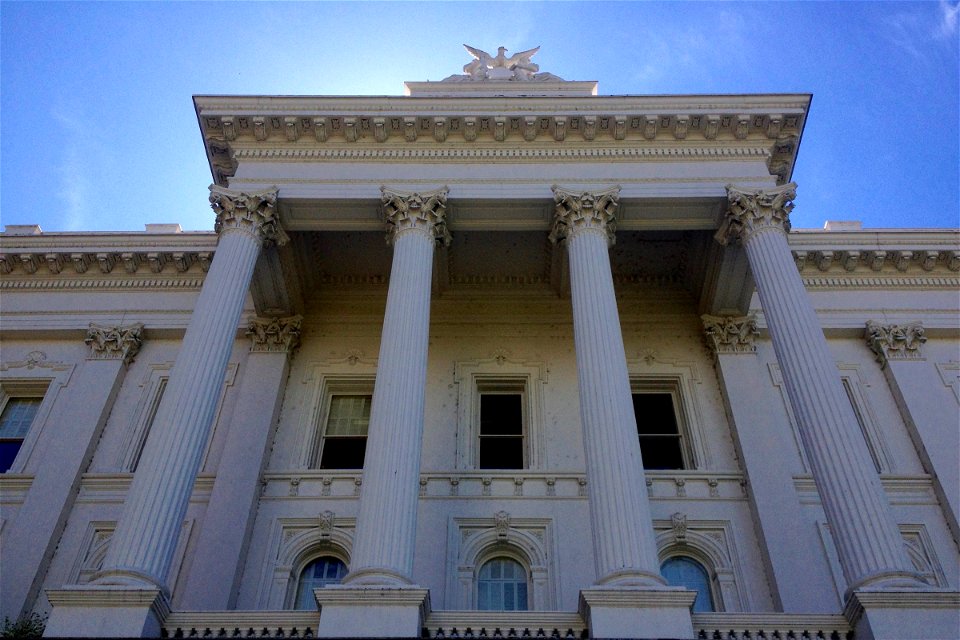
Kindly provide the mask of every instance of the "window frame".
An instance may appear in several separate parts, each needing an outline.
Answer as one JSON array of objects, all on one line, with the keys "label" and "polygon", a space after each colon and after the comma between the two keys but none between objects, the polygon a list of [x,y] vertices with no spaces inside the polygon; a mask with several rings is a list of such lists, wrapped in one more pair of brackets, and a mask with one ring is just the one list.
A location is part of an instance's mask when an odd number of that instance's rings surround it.
[{"label": "window frame", "polygon": [[[312,468],[328,471],[360,471],[363,467],[362,463],[359,468],[351,467],[325,467],[321,466],[323,458],[324,449],[331,439],[358,439],[362,437],[354,434],[345,434],[329,435],[327,431],[330,425],[330,419],[334,399],[346,397],[357,398],[368,398],[372,408],[373,388],[369,385],[369,393],[365,392],[368,386],[358,381],[351,383],[340,383],[328,386],[327,392],[324,397],[323,406],[320,416],[320,422],[317,427],[319,431],[316,451],[313,458]],[[364,443],[364,462],[366,451],[366,444],[369,433],[369,420],[366,433],[362,435]]]},{"label": "window frame", "polygon": [[[694,611],[691,604],[691,613],[715,613],[723,611],[719,596],[719,590],[716,584],[716,572],[707,564],[697,557],[688,553],[672,553],[661,560],[659,570],[666,581],[666,576],[663,576],[663,568],[665,564],[671,561],[684,561],[692,563],[698,567],[703,573],[708,601],[710,608],[708,611]],[[668,586],[687,586],[675,584],[668,582]]]},{"label": "window frame", "polygon": [[[507,379],[497,378],[493,379],[479,378],[476,382],[477,401],[475,405],[474,423],[476,424],[476,450],[475,463],[476,469],[481,469],[487,471],[505,471],[530,469],[528,448],[529,450],[528,418],[529,410],[528,406],[526,381],[522,379]],[[482,398],[486,395],[520,395],[520,411],[521,431],[520,435],[483,434],[482,415]],[[522,462],[520,468],[504,467],[481,467],[481,459],[484,439],[493,440],[503,439],[520,440]]]},{"label": "window frame", "polygon": [[[673,405],[683,467],[679,469],[664,469],[652,470],[666,473],[697,470],[705,468],[702,455],[698,450],[702,448],[697,446],[692,425],[696,423],[691,417],[696,414],[687,405],[687,397],[682,388],[682,380],[673,377],[657,376],[632,376],[630,380],[631,392],[631,403],[634,395],[651,394],[665,394],[670,396]],[[642,439],[638,429],[638,442]]]},{"label": "window frame", "polygon": [[[456,468],[460,470],[480,470],[480,411],[481,395],[488,393],[521,393],[521,418],[523,422],[523,467],[519,469],[503,469],[503,473],[513,473],[523,470],[540,470],[546,466],[543,439],[543,388],[547,380],[547,369],[545,363],[532,361],[515,361],[502,354],[486,360],[460,361],[456,363],[454,381],[458,386],[458,412]],[[482,471],[496,473],[501,469],[489,468]]]},{"label": "window frame", "polygon": [[[316,609],[316,603],[314,600],[314,609],[298,609],[297,606],[301,589],[303,585],[303,577],[304,573],[311,564],[326,558],[330,558],[340,562],[345,571],[341,579],[349,573],[349,564],[341,554],[336,552],[336,548],[329,544],[326,548],[318,549],[317,552],[306,557],[299,565],[295,573],[294,585],[292,591],[292,595],[288,609],[298,611],[308,611]],[[332,584],[341,584],[339,582]]]},{"label": "window frame", "polygon": [[31,351],[23,361],[4,361],[0,367],[0,397],[9,396],[15,397],[20,394],[40,394],[43,399],[16,456],[6,474],[20,474],[25,473],[34,448],[42,433],[52,409],[58,398],[61,389],[67,385],[75,369],[75,365],[61,362],[49,362],[45,353],[38,351]]},{"label": "window frame", "polygon": [[[306,468],[320,470],[320,463],[322,459],[324,445],[327,437],[326,433],[333,397],[338,396],[369,396],[372,402],[375,380],[375,376],[365,375],[356,375],[352,376],[339,376],[323,377],[320,386],[318,401],[312,428],[313,440],[306,462]],[[362,469],[327,468],[323,471],[358,471]]]},{"label": "window frame", "polygon": [[44,401],[49,385],[49,381],[11,381],[0,382],[0,417],[7,408],[11,401],[23,399],[41,399],[39,404],[26,431],[21,438],[2,438],[3,441],[14,441],[19,440],[19,445],[8,469],[0,471],[0,475],[11,473],[16,473],[24,466],[20,460],[25,444],[30,437],[41,417],[41,413],[44,409]]}]

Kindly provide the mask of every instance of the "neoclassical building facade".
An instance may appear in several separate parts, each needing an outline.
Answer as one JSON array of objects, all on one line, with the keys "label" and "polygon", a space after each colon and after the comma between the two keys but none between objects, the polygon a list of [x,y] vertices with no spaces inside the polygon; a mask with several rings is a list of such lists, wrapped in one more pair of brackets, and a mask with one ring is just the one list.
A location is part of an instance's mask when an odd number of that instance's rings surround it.
[{"label": "neoclassical building facade", "polygon": [[9,224],[0,236],[0,400],[2,616],[43,614],[49,636],[772,638],[954,638],[960,630],[960,429],[960,234],[955,230],[865,230],[855,223],[828,223],[823,230],[791,230],[790,212],[803,195],[790,180],[811,96],[598,96],[595,82],[566,81],[538,71],[529,51],[510,58],[471,50],[476,60],[443,82],[408,82],[403,97],[198,96],[193,99],[212,174],[213,232],[187,232],[172,224],[150,224],[140,233],[60,233]]}]

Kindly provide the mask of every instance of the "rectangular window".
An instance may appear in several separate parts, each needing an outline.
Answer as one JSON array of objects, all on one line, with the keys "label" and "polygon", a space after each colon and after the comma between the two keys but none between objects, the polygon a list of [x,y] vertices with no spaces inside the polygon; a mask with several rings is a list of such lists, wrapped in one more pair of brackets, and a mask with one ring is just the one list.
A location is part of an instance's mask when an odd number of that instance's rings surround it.
[{"label": "rectangular window", "polygon": [[366,441],[370,418],[372,395],[345,395],[338,394],[329,396],[327,415],[321,445],[319,469],[363,469]]},{"label": "rectangular window", "polygon": [[41,404],[43,397],[14,397],[8,396],[0,414],[0,473],[5,473],[10,469],[20,449]]},{"label": "rectangular window", "polygon": [[479,452],[479,469],[525,469],[524,412],[524,395],[519,389],[506,387],[494,389],[480,389]]},{"label": "rectangular window", "polygon": [[859,402],[857,402],[849,377],[842,377],[842,383],[847,396],[856,417],[857,422],[869,452],[877,473],[881,473],[883,469],[874,439],[870,437],[866,424],[864,411]]},{"label": "rectangular window", "polygon": [[685,469],[684,443],[675,402],[674,394],[666,392],[639,392],[632,395],[643,465],[646,470],[668,470]]},{"label": "rectangular window", "polygon": [[148,407],[143,428],[139,430],[139,438],[136,443],[130,463],[128,466],[128,471],[135,472],[139,463],[148,436],[151,429],[168,382],[168,378],[164,377],[159,380],[156,393],[152,398]]}]

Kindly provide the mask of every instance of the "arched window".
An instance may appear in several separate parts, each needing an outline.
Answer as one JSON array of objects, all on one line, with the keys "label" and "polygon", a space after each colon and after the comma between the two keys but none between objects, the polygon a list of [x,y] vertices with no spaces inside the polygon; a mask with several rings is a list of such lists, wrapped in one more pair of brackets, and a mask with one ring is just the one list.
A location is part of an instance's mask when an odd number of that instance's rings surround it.
[{"label": "arched window", "polygon": [[317,608],[313,593],[313,589],[324,587],[331,584],[339,584],[347,572],[346,566],[340,559],[330,556],[323,556],[308,563],[300,574],[294,608],[300,610],[309,610]]},{"label": "arched window", "polygon": [[667,559],[661,565],[661,573],[670,586],[681,586],[697,592],[697,596],[692,608],[694,613],[715,611],[710,585],[709,575],[704,566],[692,558],[681,556],[676,556]]},{"label": "arched window", "polygon": [[477,580],[478,610],[495,611],[524,611],[528,610],[527,572],[521,564],[514,560],[506,557],[496,557],[483,564],[478,574]]}]

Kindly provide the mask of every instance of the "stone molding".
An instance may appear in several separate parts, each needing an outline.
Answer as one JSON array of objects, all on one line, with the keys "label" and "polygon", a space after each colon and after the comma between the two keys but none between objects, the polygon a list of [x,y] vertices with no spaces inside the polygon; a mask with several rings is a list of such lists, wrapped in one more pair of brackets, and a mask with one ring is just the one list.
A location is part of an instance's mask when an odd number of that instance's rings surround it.
[{"label": "stone molding", "polygon": [[0,254],[0,274],[6,275],[14,272],[27,275],[62,275],[95,273],[110,274],[118,267],[122,267],[124,272],[128,274],[148,272],[156,274],[173,272],[180,273],[188,272],[193,264],[199,264],[203,271],[208,271],[213,251],[115,251],[77,251],[65,252],[57,251],[15,250],[8,253]]},{"label": "stone molding", "polygon": [[551,188],[554,194],[555,210],[553,226],[549,235],[549,240],[554,243],[566,241],[576,234],[585,231],[604,234],[610,247],[615,243],[616,215],[619,204],[620,184],[605,190],[592,192],[567,190],[555,184]]},{"label": "stone molding", "polygon": [[867,345],[876,356],[877,361],[884,366],[891,360],[922,360],[921,345],[927,340],[922,322],[916,321],[900,325],[896,324],[883,324],[877,321],[870,320],[866,322],[865,337]]},{"label": "stone molding", "polygon": [[171,613],[169,600],[160,588],[133,588],[115,585],[81,586],[68,585],[60,589],[46,589],[47,598],[53,607],[91,607],[95,608],[108,607],[126,608],[131,607],[148,607],[161,622]]},{"label": "stone molding", "polygon": [[241,230],[251,234],[265,245],[274,244],[281,246],[287,243],[289,238],[280,225],[275,207],[279,188],[274,187],[254,192],[246,192],[227,189],[218,185],[210,185],[209,201],[216,215],[215,232],[220,235],[232,229]]},{"label": "stone molding", "polygon": [[293,353],[299,345],[301,332],[302,316],[298,315],[282,318],[252,318],[245,333],[252,341],[251,352],[266,352]]},{"label": "stone molding", "polygon": [[756,189],[740,188],[730,184],[726,186],[728,202],[728,209],[724,220],[714,238],[721,244],[725,245],[738,241],[742,242],[748,236],[765,229],[779,229],[786,233],[790,231],[789,215],[793,208],[793,200],[796,196],[796,183],[790,183],[771,189]]},{"label": "stone molding", "polygon": [[452,239],[446,225],[446,199],[450,188],[446,186],[430,191],[412,192],[396,190],[381,185],[381,213],[386,223],[387,241],[391,245],[398,235],[409,230],[417,230],[427,233],[440,244],[448,247]]},{"label": "stone molding", "polygon": [[124,326],[106,326],[90,323],[84,342],[90,347],[91,353],[88,359],[120,359],[126,364],[132,362],[142,344],[144,324],[140,323]]},{"label": "stone molding", "polygon": [[703,324],[707,343],[714,354],[756,353],[755,337],[759,335],[755,313],[750,315],[737,317],[731,316],[719,316],[705,315],[701,316]]}]

